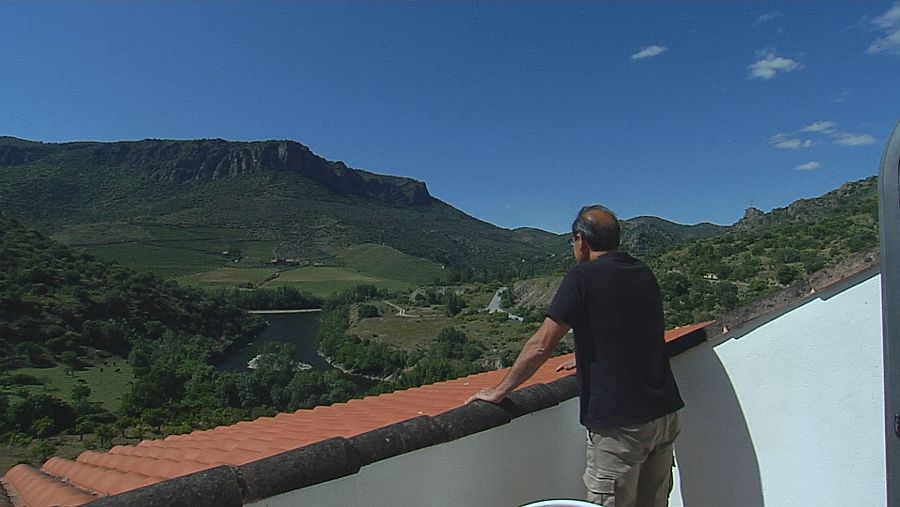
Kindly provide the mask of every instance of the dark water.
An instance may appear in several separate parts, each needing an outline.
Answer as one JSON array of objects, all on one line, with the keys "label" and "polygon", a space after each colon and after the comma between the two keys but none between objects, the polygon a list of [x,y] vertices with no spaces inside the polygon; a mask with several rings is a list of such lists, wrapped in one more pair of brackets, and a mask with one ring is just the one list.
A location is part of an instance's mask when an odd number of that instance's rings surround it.
[{"label": "dark water", "polygon": [[219,365],[220,369],[232,371],[242,371],[247,369],[247,363],[258,354],[261,347],[267,342],[281,342],[294,344],[296,352],[296,357],[299,361],[311,365],[314,369],[325,370],[333,368],[316,352],[315,337],[320,327],[320,313],[316,312],[302,313],[267,314],[259,315],[268,322],[268,326],[261,336],[232,354]]}]

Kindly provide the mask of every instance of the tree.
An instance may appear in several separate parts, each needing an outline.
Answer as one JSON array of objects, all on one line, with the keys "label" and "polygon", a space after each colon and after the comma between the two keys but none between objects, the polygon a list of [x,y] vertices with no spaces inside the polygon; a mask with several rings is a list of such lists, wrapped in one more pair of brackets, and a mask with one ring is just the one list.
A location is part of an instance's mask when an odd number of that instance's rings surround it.
[{"label": "tree", "polygon": [[78,415],[85,415],[93,412],[89,398],[92,392],[91,388],[79,378],[79,381],[76,385],[72,387],[71,394],[74,409]]},{"label": "tree", "polygon": [[[71,405],[59,399],[47,394],[31,394],[25,391],[24,398],[11,402],[6,413],[8,423],[13,430],[25,433],[34,434],[38,431],[56,433],[75,426],[76,414]],[[49,420],[36,424],[45,418]]]},{"label": "tree", "polygon": [[115,428],[117,429],[120,434],[122,438],[126,438],[126,430],[130,427],[135,426],[135,419],[131,417],[125,416],[119,416],[114,424]]},{"label": "tree", "polygon": [[462,332],[451,326],[441,330],[436,338],[429,351],[431,356],[439,358],[452,359],[459,359],[467,361],[473,361],[479,358],[483,350],[483,345],[479,342],[471,340]]},{"label": "tree", "polygon": [[219,407],[218,392],[219,375],[214,366],[208,365],[197,365],[193,370],[191,375],[185,383],[184,391],[184,395],[182,399],[182,404],[198,409],[206,407]]},{"label": "tree", "polygon": [[[462,311],[466,306],[465,300],[453,290],[449,290],[446,297],[447,313],[448,316],[452,317],[456,315]],[[506,291],[505,294],[510,291]]]},{"label": "tree", "polygon": [[7,418],[7,411],[9,407],[9,400],[6,394],[0,393],[0,433],[3,433],[7,431],[9,427],[9,424]]},{"label": "tree", "polygon": [[788,285],[800,278],[801,274],[800,270],[795,265],[785,264],[778,268],[776,276],[778,283],[782,285]]},{"label": "tree", "polygon": [[76,407],[81,404],[86,403],[88,399],[92,392],[91,388],[86,384],[80,382],[73,386],[71,392],[72,398],[76,405]]},{"label": "tree", "polygon": [[140,440],[143,440],[144,435],[148,428],[146,424],[140,421],[138,421],[133,427],[134,431],[133,436]]},{"label": "tree", "polygon": [[738,289],[736,285],[730,282],[725,281],[716,282],[713,293],[721,307],[726,310],[730,310],[734,308],[738,305]]},{"label": "tree", "polygon": [[33,430],[36,435],[41,438],[45,437],[50,436],[56,433],[56,429],[55,424],[52,418],[47,416],[44,416],[33,423]]},{"label": "tree", "polygon": [[53,456],[56,451],[57,447],[49,440],[44,439],[38,441],[37,446],[34,448],[32,453],[36,460],[40,462],[44,462],[52,456]]},{"label": "tree", "polygon": [[371,318],[380,316],[380,312],[376,306],[369,304],[361,304],[358,308],[358,318],[361,320],[367,318]]},{"label": "tree", "polygon": [[79,437],[79,441],[83,441],[83,436],[94,431],[94,424],[87,420],[82,419],[77,422],[75,426],[75,430]]},{"label": "tree", "polygon": [[161,408],[147,408],[141,414],[141,421],[145,424],[155,429],[158,434],[162,432],[161,426],[168,420],[168,415],[167,411]]},{"label": "tree", "polygon": [[102,424],[96,427],[96,432],[97,440],[100,445],[104,447],[109,445],[116,434],[116,428],[111,424]]}]

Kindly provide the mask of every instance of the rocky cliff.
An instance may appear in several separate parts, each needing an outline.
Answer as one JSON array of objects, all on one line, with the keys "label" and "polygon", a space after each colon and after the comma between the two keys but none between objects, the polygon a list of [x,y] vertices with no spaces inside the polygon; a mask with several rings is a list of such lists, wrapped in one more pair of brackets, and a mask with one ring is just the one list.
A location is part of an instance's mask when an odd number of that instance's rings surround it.
[{"label": "rocky cliff", "polygon": [[341,162],[331,162],[315,154],[307,146],[291,141],[231,142],[219,139],[182,141],[160,140],[146,140],[134,142],[44,144],[4,136],[0,141],[0,166],[13,166],[33,164],[44,159],[53,159],[54,164],[114,168],[129,171],[138,171],[149,181],[183,184],[215,180],[268,171],[297,173],[339,195],[367,197],[399,205],[426,205],[434,201],[423,182],[405,178],[381,175],[350,168]]}]

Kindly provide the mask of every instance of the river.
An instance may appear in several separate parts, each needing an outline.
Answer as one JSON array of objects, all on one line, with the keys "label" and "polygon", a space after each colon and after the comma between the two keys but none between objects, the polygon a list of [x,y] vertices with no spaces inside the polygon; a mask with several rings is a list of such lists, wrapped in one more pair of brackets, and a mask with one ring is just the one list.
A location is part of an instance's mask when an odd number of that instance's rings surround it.
[{"label": "river", "polygon": [[296,352],[296,357],[300,362],[310,365],[313,369],[324,370],[333,368],[318,354],[315,342],[315,338],[320,326],[320,312],[287,312],[285,313],[267,313],[260,315],[266,320],[268,325],[264,332],[254,340],[232,354],[220,364],[219,369],[233,371],[242,371],[247,369],[248,362],[258,355],[260,349],[266,342],[281,342],[294,344]]}]

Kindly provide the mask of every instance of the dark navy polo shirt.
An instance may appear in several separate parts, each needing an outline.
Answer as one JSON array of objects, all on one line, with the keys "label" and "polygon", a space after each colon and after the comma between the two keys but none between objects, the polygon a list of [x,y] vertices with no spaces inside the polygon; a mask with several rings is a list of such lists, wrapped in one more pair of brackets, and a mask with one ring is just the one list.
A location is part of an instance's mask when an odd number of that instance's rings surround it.
[{"label": "dark navy polo shirt", "polygon": [[574,331],[581,409],[580,422],[590,429],[644,423],[684,407],[671,370],[664,342],[664,320],[660,290],[652,271],[643,263],[624,252],[612,251],[592,261],[578,264],[567,273],[547,312],[548,316],[571,326]]}]

